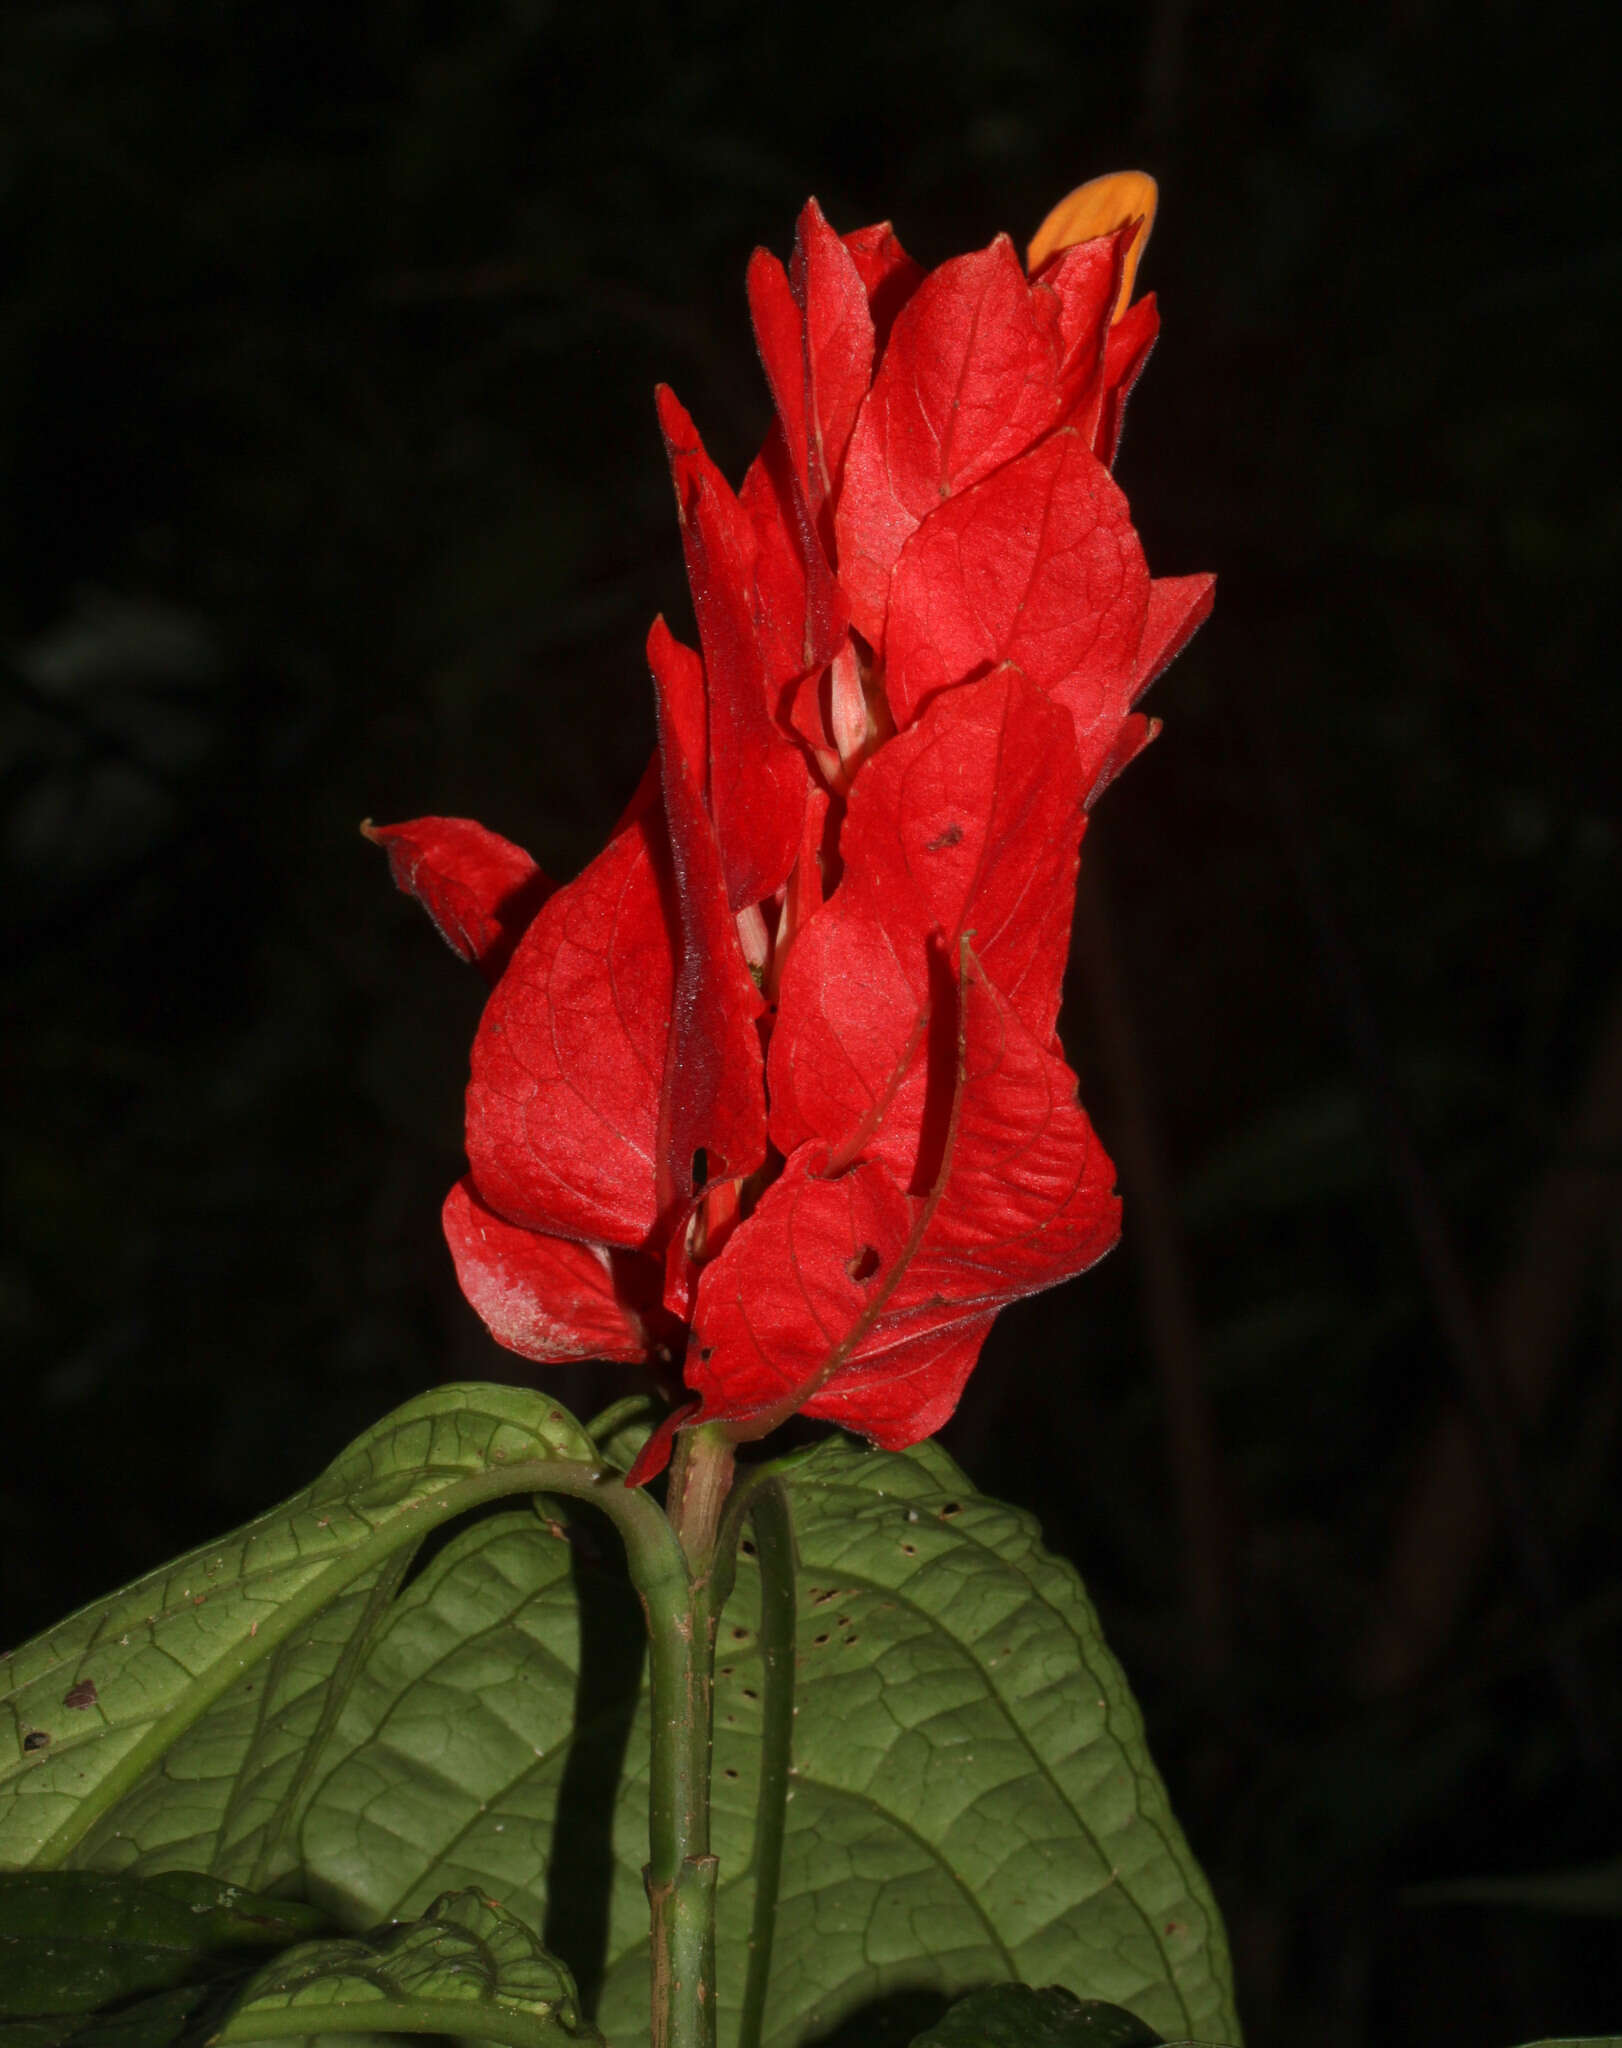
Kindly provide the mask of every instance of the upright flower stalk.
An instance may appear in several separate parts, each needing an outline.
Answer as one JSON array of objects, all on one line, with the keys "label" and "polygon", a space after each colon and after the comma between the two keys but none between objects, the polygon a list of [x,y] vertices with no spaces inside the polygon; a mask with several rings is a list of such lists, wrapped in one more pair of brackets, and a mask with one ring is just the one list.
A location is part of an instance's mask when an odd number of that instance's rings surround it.
[{"label": "upright flower stalk", "polygon": [[717,1540],[734,1447],[803,1412],[904,1449],[947,1421],[1000,1308],[1089,1267],[1120,1234],[1113,1168],[1081,1108],[1056,1030],[1082,840],[1093,803],[1157,730],[1137,702],[1210,610],[1211,577],[1151,578],[1113,469],[1126,402],[1159,329],[1154,299],[1133,294],[1156,199],[1152,181],[1134,172],[1084,185],[1053,211],[1021,263],[1007,237],[925,273],[884,224],[839,235],[811,200],[787,264],[762,249],[749,263],[748,300],[776,423],[735,492],[672,391],[657,393],[699,640],[695,650],[656,619],[646,647],[657,703],[658,750],[608,845],[573,882],[556,889],[521,850],[471,821],[430,817],[376,830],[400,882],[490,983],[467,1099],[468,1172],[447,1197],[443,1223],[463,1290],[499,1342],[533,1361],[599,1357],[651,1366],[672,1404],[628,1478],[649,1481],[678,1449],[668,1505],[690,1573],[685,1644],[654,1643],[655,1718],[670,1749],[653,1820],[656,2042],[690,2048],[713,2037],[713,1866],[707,1835],[708,1720]]}]

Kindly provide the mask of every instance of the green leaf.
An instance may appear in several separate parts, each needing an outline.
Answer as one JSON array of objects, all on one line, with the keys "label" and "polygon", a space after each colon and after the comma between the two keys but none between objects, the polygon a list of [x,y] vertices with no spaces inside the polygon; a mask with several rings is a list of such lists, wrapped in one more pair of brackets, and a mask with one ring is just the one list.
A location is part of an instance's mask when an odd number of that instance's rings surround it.
[{"label": "green leaf", "polygon": [[324,1916],[312,1908],[257,1896],[199,1875],[177,1872],[141,1883],[125,1877],[79,1872],[42,1872],[0,1876],[0,2019],[89,2013],[112,2002],[216,1977],[259,1949],[285,1947],[324,1929]]},{"label": "green leaf", "polygon": [[[831,2036],[879,2000],[962,1993],[991,1981],[1063,1982],[1127,2008],[1166,2036],[1238,2040],[1221,1922],[1152,1768],[1137,1711],[1074,1571],[1045,1552],[1028,1517],[978,1497],[938,1447],[886,1456],[833,1440],[782,1466],[800,1558],[795,1750],[764,2043],[779,2048]],[[637,1662],[604,1626],[600,1584],[588,1602],[585,1659],[576,1579],[593,1577],[587,1520],[556,1542],[528,1515],[487,1519],[450,1543],[398,1600],[372,1646],[332,1738],[332,1765],[306,1811],[303,1838],[311,1893],[352,1923],[418,1913],[439,1890],[477,1883],[549,1936],[571,1962],[603,2028],[623,2048],[646,2036],[647,1910],[639,1873],[647,1852],[647,1703],[632,1696]],[[717,1682],[713,1838],[719,1858],[720,2040],[735,2038],[751,1912],[762,1705],[758,1571],[746,1553],[721,1627]]]},{"label": "green leaf", "polygon": [[[329,1722],[342,1700],[346,1640],[381,1614],[391,1588],[390,1568],[456,1513],[513,1490],[513,1469],[537,1461],[596,1459],[588,1438],[562,1408],[526,1390],[491,1387],[440,1388],[400,1409],[350,1447],[312,1487],[237,1532],[86,1608],[0,1663],[0,1757],[0,1867],[51,1867],[74,1857],[97,1867],[197,1866],[272,1883],[290,1867],[287,1842]],[[347,1594],[352,1603],[340,1613],[323,1613]]]},{"label": "green leaf", "polygon": [[1038,1989],[1012,1984],[985,1988],[958,2001],[937,2025],[915,2039],[914,2048],[1156,2048],[1162,2038],[1135,2016],[1117,2006],[1095,2001],[1081,2001],[1061,1988]]},{"label": "green leaf", "polygon": [[314,1941],[290,1949],[248,1982],[209,2039],[221,2046],[321,2033],[437,2033],[514,2044],[514,2048],[563,2048],[566,2043],[600,2042],[602,2038],[580,2020],[576,1990],[568,1972],[517,1919],[473,1889],[436,1899],[417,1922],[387,1928],[366,1939]]},{"label": "green leaf", "polygon": [[70,2014],[0,2023],[0,2048],[180,2048],[221,2004],[221,1986],[206,1982],[165,1991],[101,2014]]}]

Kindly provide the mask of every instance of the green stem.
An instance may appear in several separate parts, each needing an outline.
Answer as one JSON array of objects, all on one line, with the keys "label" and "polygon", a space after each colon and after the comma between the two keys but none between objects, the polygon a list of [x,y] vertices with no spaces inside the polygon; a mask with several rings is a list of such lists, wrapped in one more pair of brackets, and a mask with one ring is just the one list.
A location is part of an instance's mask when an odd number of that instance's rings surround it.
[{"label": "green stem", "polygon": [[715,2037],[715,1897],[717,1870],[709,1833],[714,1645],[719,1606],[712,1568],[717,1563],[717,1535],[733,1472],[733,1444],[718,1427],[704,1426],[679,1434],[669,1485],[668,1521],[684,1561],[684,1602],[679,1617],[649,1609],[650,1677],[653,1721],[650,1856],[646,1879],[651,1911],[653,2048],[713,2048]]},{"label": "green stem", "polygon": [[763,1744],[755,1839],[755,1878],[746,1981],[737,2048],[759,2048],[763,2030],[781,1874],[791,1762],[796,1635],[796,1588],[793,1531],[785,1490],[777,1479],[765,1478],[749,1489],[746,1509],[753,1529],[761,1584],[760,1640],[763,1669]]},{"label": "green stem", "polygon": [[735,1446],[720,1424],[706,1424],[679,1432],[672,1462],[667,1511],[695,1575],[704,1576],[714,1556],[721,1517],[733,1481]]}]

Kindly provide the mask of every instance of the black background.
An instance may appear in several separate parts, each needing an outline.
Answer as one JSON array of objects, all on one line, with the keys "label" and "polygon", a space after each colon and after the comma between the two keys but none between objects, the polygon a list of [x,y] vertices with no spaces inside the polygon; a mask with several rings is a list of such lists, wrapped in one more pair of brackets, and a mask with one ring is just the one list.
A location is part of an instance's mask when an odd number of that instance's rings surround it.
[{"label": "black background", "polygon": [[[650,390],[667,377],[735,477],[767,423],[741,287],[756,242],[784,251],[810,190],[842,229],[887,216],[926,263],[1034,224],[1074,182],[1125,163],[1160,176],[1163,212],[1144,271],[1165,320],[1118,465],[1157,572],[1219,571],[1217,618],[1153,694],[1167,729],[1096,816],[1065,1029],[1127,1196],[1126,1246],[1092,1276],[1005,1316],[947,1440],[981,1484],[1033,1509],[1092,1587],[1230,1927],[1255,2048],[1475,2048],[1622,2026],[1617,1920],[1410,1897],[1421,1882],[1531,1873],[1619,1857],[1622,1035],[1613,566],[1621,517],[1612,359],[1622,266],[1612,88],[1582,15],[1524,2],[942,5],[168,4],[10,6],[0,24],[0,198],[11,255],[0,316],[5,994],[1,1632],[11,1638],[292,1489],[385,1407],[440,1378],[521,1375],[460,1302],[436,1231],[481,989],[395,896],[359,818],[475,814],[567,874],[588,858],[634,782],[653,732],[640,643],[653,612],[687,604]],[[623,1381],[575,1372],[559,1391],[587,1403]]]}]

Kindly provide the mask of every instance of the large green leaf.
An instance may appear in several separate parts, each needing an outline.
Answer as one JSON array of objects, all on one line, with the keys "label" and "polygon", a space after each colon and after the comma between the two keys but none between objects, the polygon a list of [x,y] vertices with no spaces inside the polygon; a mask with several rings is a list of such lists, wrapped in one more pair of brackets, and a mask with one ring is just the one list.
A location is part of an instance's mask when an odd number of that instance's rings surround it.
[{"label": "large green leaf", "polygon": [[308,1942],[286,1951],[245,1985],[209,2039],[225,2048],[232,2044],[340,2033],[444,2034],[512,2044],[510,2048],[568,2048],[568,2044],[600,2043],[601,2037],[580,2020],[577,1995],[569,1973],[518,1920],[471,1889],[433,1901],[419,1921],[385,1928],[370,1938]]},{"label": "large green leaf", "polygon": [[0,2048],[177,2048],[197,2038],[197,2029],[207,2029],[208,2019],[230,1995],[230,1987],[204,1981],[157,1993],[100,2013],[55,2015],[0,2023]]},{"label": "large green leaf", "polygon": [[[822,2040],[883,2000],[958,1993],[991,1981],[1068,1982],[1079,1994],[1125,2006],[1166,2036],[1237,2041],[1222,1926],[1145,1749],[1140,1718],[1073,1570],[1044,1552],[1029,1518],[979,1497],[937,1447],[884,1456],[830,1441],[784,1466],[799,1551],[799,1682],[793,1771],[765,2041],[773,2048]],[[575,1577],[592,1569],[579,1544],[549,1541],[530,1518],[507,1513],[453,1540],[393,1607],[350,1694],[303,1831],[312,1892],[356,1923],[417,1912],[448,1886],[480,1884],[551,1937],[598,1999],[598,2022],[627,2048],[646,2028],[646,1701],[633,1705],[623,1648],[592,1599],[584,1659]],[[720,1858],[721,2036],[734,2036],[750,1914],[761,1708],[758,1576],[746,1555],[721,1630],[716,1707],[715,1846]],[[598,1788],[623,1754],[612,1811]]]},{"label": "large green leaf", "polygon": [[82,1610],[0,1664],[0,1699],[14,1742],[0,1741],[0,1867],[52,1866],[73,1859],[97,1867],[199,1867],[267,1885],[287,1873],[289,1835],[344,1688],[346,1645],[382,1612],[397,1562],[455,1513],[511,1490],[510,1468],[538,1460],[596,1460],[590,1441],[562,1408],[526,1390],[485,1386],[440,1388],[402,1408],[352,1445],[309,1489],[235,1533]]},{"label": "large green leaf", "polygon": [[311,1908],[257,1896],[202,1876],[175,1872],[142,1883],[122,1876],[82,1872],[31,1872],[0,1876],[0,2018],[10,2020],[82,2014],[141,1995],[209,1980],[260,1950],[286,1947],[322,1931],[322,1916]]}]

